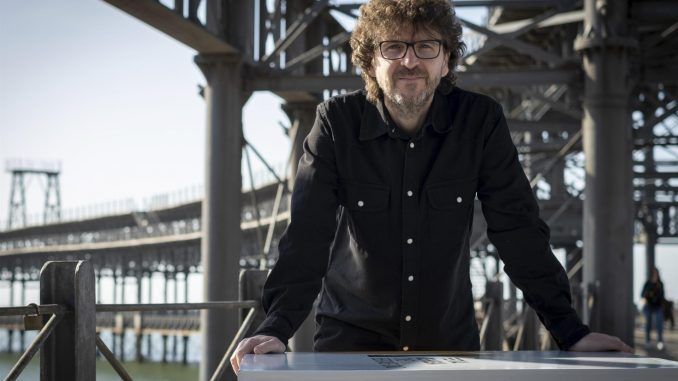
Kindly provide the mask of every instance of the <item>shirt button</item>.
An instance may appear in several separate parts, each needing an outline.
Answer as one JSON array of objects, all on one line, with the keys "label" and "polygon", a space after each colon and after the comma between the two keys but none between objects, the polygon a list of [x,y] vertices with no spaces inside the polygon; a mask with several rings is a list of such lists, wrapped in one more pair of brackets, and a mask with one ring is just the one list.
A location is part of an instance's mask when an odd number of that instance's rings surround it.
[{"label": "shirt button", "polygon": [[408,314],[405,318],[406,322],[407,320],[408,322],[412,320],[412,317],[409,315]]},{"label": "shirt button", "polygon": [[456,201],[458,202],[456,203],[461,203],[462,202],[462,198],[461,197],[457,197]]},{"label": "shirt button", "polygon": [[[357,202],[357,204],[359,207],[363,207],[364,206],[364,202],[361,200]],[[459,202],[459,199],[458,200]]]},{"label": "shirt button", "polygon": [[409,146],[411,147],[409,148],[414,148],[415,144],[412,142],[410,142]]},{"label": "shirt button", "polygon": [[403,351],[408,351],[409,349],[409,347],[407,346],[405,346],[403,347],[402,348]]},{"label": "shirt button", "polygon": [[408,279],[408,281],[412,282],[414,278],[411,274],[407,279]]},{"label": "shirt button", "polygon": [[412,191],[407,191],[407,196],[410,197],[414,194],[413,193]]},{"label": "shirt button", "polygon": [[413,243],[413,239],[412,238],[408,238],[406,242],[408,243],[406,244],[411,244]]}]

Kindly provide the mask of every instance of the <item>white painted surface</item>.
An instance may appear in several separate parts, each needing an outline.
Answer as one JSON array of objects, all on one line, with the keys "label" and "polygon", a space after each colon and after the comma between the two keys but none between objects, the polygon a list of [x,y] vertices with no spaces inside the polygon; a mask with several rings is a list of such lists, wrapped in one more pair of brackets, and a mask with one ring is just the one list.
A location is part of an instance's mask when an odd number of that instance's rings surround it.
[{"label": "white painted surface", "polygon": [[609,352],[595,353],[521,351],[523,352],[465,352],[437,354],[410,352],[406,354],[402,352],[365,354],[343,353],[293,353],[262,355],[246,355],[241,366],[239,381],[278,380],[283,381],[290,380],[348,381],[359,380],[380,380],[473,381],[477,380],[526,381],[537,380],[560,381],[613,381],[627,380],[660,381],[678,380],[678,362]]}]

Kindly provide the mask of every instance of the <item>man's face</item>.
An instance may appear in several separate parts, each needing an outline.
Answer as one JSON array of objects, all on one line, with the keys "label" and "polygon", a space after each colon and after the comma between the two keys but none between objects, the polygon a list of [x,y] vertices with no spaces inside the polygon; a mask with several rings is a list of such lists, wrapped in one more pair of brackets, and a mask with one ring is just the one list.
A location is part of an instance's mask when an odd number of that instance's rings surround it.
[{"label": "man's face", "polygon": [[[383,57],[378,46],[374,55],[372,68],[368,74],[376,78],[377,82],[384,94],[385,101],[396,107],[402,113],[413,113],[427,105],[440,81],[449,71],[448,66],[449,54],[441,46],[440,53],[436,58],[428,59],[418,58],[415,54],[413,47],[409,46],[404,58],[391,60]],[[381,39],[380,41],[388,41],[395,40],[413,43],[418,41],[431,40],[440,40],[441,36],[436,32],[419,28],[416,32],[412,26],[403,26],[399,32]]]}]

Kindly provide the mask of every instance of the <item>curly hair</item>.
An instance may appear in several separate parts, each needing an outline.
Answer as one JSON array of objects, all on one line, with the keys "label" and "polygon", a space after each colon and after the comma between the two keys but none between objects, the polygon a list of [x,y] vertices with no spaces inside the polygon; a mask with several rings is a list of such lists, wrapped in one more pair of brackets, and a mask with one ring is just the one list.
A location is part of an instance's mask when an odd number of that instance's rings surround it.
[{"label": "curly hair", "polygon": [[381,94],[381,90],[375,78],[367,74],[372,67],[372,61],[380,39],[399,30],[403,24],[411,24],[415,31],[419,29],[438,32],[442,37],[444,51],[451,54],[448,62],[449,72],[441,81],[447,81],[451,86],[456,83],[457,76],[454,70],[460,59],[464,55],[466,47],[461,38],[462,30],[450,0],[372,0],[360,7],[360,15],[351,36],[350,43],[352,51],[352,63],[361,69],[361,76],[364,82],[368,100],[375,103]]}]

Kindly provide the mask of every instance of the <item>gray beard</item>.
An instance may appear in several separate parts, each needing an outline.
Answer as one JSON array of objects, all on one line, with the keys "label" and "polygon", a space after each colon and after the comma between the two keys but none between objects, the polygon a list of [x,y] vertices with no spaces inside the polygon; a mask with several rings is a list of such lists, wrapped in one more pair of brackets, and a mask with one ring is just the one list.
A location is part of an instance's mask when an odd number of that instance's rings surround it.
[{"label": "gray beard", "polygon": [[405,97],[400,93],[395,90],[390,91],[385,93],[386,98],[396,107],[396,112],[405,115],[411,115],[423,107],[432,96],[435,89],[430,83],[428,79],[426,85],[423,91],[419,94],[413,97]]}]

